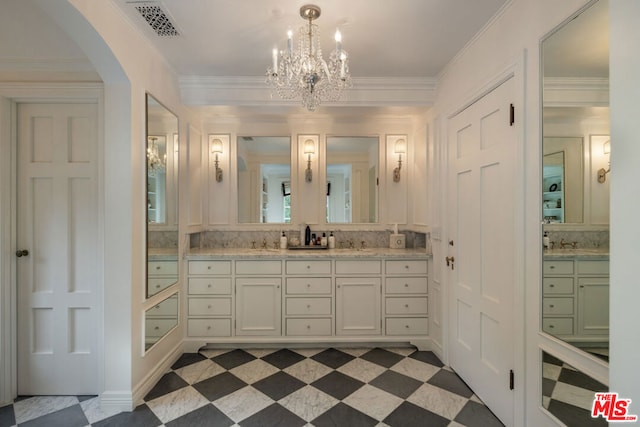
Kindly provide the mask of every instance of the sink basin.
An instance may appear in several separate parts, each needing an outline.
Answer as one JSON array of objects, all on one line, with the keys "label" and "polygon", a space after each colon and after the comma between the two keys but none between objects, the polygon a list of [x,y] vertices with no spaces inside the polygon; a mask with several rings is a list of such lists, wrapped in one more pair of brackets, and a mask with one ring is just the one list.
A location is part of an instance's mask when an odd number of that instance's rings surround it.
[{"label": "sink basin", "polygon": [[292,246],[288,247],[288,249],[293,250],[325,250],[329,248],[326,246],[315,245],[313,246]]}]

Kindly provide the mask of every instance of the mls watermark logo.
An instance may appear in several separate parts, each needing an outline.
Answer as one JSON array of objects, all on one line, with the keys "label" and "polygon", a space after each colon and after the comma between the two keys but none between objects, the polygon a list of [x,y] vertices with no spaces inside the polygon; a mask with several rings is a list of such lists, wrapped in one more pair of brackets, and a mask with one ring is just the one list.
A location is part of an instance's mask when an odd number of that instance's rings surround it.
[{"label": "mls watermark logo", "polygon": [[596,418],[601,416],[610,422],[634,422],[638,419],[637,415],[628,414],[629,407],[631,403],[631,399],[622,399],[618,397],[618,393],[608,392],[606,393],[596,393],[592,408],[591,417]]}]

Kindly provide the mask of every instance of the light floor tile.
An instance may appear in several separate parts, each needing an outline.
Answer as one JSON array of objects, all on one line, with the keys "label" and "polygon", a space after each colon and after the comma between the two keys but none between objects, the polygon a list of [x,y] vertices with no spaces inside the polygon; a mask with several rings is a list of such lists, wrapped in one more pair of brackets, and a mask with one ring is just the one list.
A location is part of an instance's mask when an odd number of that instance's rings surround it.
[{"label": "light floor tile", "polygon": [[566,383],[558,382],[554,387],[551,398],[571,405],[579,407],[588,411],[591,411],[595,395],[594,391],[589,390],[577,387]]},{"label": "light floor tile", "polygon": [[308,384],[313,382],[331,372],[332,369],[323,364],[322,364],[311,359],[305,359],[283,370],[283,371]]},{"label": "light floor tile", "polygon": [[549,407],[550,401],[551,401],[550,397],[546,396],[542,396],[542,401],[543,407],[548,409]]},{"label": "light floor tile", "polygon": [[235,350],[233,349],[206,349],[202,350],[199,350],[199,353],[208,358],[212,358],[229,352]]},{"label": "light floor tile", "polygon": [[554,364],[544,363],[543,364],[543,378],[547,378],[553,380],[553,381],[557,381],[560,375],[562,368],[562,367]]},{"label": "light floor tile", "polygon": [[260,359],[256,359],[252,361],[232,369],[229,372],[236,376],[247,383],[252,384],[262,379],[274,374],[279,371],[279,369],[268,363]]},{"label": "light floor tile", "polygon": [[448,425],[447,427],[468,427],[455,421],[451,421]]},{"label": "light floor tile", "polygon": [[174,371],[190,385],[195,384],[199,382],[212,377],[226,371],[225,369],[211,360],[207,359],[200,362],[194,363],[178,369]]},{"label": "light floor tile", "polygon": [[477,395],[473,394],[470,398],[470,400],[474,401],[483,405],[484,405],[484,403]]},{"label": "light floor tile", "polygon": [[245,351],[250,354],[257,358],[261,358],[273,353],[279,349],[246,349]]},{"label": "light floor tile", "polygon": [[359,357],[364,354],[372,350],[370,349],[372,348],[339,348],[337,349],[347,354],[351,355],[355,357]]},{"label": "light floor tile", "polygon": [[285,397],[277,402],[301,418],[308,422],[312,421],[320,415],[328,410],[340,401],[314,387],[308,385]]},{"label": "light floor tile", "polygon": [[338,371],[366,383],[374,379],[384,372],[386,368],[363,359],[357,358],[338,368],[337,371]]},{"label": "light floor tile", "polygon": [[106,410],[101,407],[100,397],[96,397],[91,399],[89,399],[79,403],[87,419],[90,424],[96,423],[111,416],[115,415],[120,412],[118,408],[113,408],[110,410]]},{"label": "light floor tile", "polygon": [[305,357],[311,357],[321,352],[326,350],[326,348],[297,348],[293,349],[289,349]]},{"label": "light floor tile", "polygon": [[395,348],[384,348],[387,350],[401,355],[406,357],[414,353],[417,350],[413,347],[399,347]]},{"label": "light floor tile", "polygon": [[383,420],[403,402],[403,399],[393,395],[375,387],[366,384],[343,400],[344,403],[366,414],[379,421]]},{"label": "light floor tile", "polygon": [[147,402],[147,405],[162,422],[166,423],[210,403],[205,397],[196,390],[189,386],[172,392]]},{"label": "light floor tile", "polygon": [[14,403],[14,410],[16,422],[19,424],[62,409],[63,409],[79,403],[78,399],[74,396],[34,396]]},{"label": "light floor tile", "polygon": [[468,399],[438,387],[428,384],[424,384],[413,393],[407,400],[414,404],[451,420],[455,418],[468,401]]},{"label": "light floor tile", "polygon": [[274,403],[274,401],[270,398],[251,386],[247,386],[215,401],[215,406],[227,415],[231,419],[235,422],[238,423]]},{"label": "light floor tile", "polygon": [[419,380],[425,382],[427,381],[441,369],[433,365],[410,358],[403,359],[389,369],[394,371]]}]

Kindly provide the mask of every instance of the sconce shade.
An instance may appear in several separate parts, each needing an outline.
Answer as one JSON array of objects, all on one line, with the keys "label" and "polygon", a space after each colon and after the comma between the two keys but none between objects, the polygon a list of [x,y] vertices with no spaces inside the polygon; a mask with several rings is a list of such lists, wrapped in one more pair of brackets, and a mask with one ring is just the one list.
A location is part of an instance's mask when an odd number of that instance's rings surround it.
[{"label": "sconce shade", "polygon": [[406,152],[406,140],[404,139],[398,139],[395,143],[395,148],[394,150],[395,154],[405,154]]},{"label": "sconce shade", "polygon": [[307,139],[304,143],[304,154],[314,154],[315,152],[315,144],[313,140],[311,139]]},{"label": "sconce shade", "polygon": [[211,149],[212,153],[221,154],[223,151],[223,144],[221,140],[216,138],[217,139],[212,140],[212,147]]},{"label": "sconce shade", "polygon": [[603,145],[603,153],[606,154],[610,154],[610,140],[607,140]]}]

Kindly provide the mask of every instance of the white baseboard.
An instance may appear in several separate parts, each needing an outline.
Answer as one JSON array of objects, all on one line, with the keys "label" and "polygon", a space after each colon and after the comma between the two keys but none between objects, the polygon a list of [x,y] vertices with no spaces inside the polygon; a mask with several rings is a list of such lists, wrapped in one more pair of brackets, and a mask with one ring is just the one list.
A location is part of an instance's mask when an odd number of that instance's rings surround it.
[{"label": "white baseboard", "polygon": [[147,374],[134,388],[132,398],[134,405],[132,409],[142,403],[145,395],[148,394],[161,378],[180,357],[183,354],[184,350],[183,342],[179,342],[172,351],[168,352],[162,360],[156,365],[154,369]]},{"label": "white baseboard", "polygon": [[105,391],[100,396],[100,404],[103,411],[107,413],[129,412],[134,409],[132,394],[130,391]]}]

